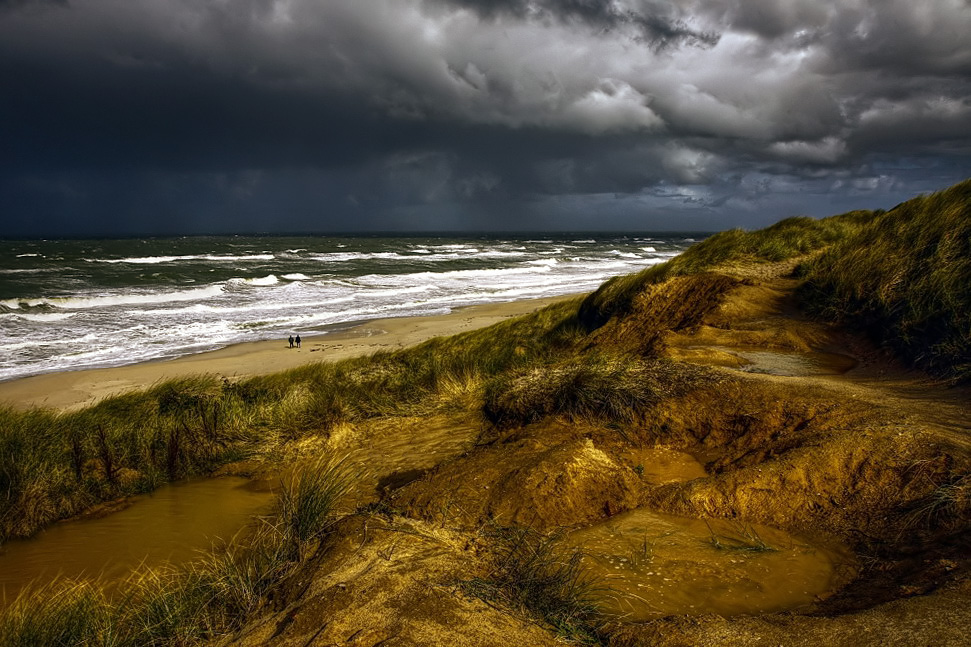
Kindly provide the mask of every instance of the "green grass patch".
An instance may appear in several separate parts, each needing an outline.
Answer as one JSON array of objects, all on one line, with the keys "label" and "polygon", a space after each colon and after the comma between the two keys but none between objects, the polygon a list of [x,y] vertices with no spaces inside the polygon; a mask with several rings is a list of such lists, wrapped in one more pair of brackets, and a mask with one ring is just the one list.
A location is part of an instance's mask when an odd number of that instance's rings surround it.
[{"label": "green grass patch", "polygon": [[674,277],[701,273],[729,263],[750,262],[777,262],[811,253],[847,236],[874,217],[875,212],[857,211],[819,220],[807,217],[796,217],[783,220],[767,228],[750,232],[734,229],[718,233],[690,247],[682,254],[664,263],[650,267],[638,273],[611,278],[585,299],[580,306],[579,320],[589,329],[597,328],[614,316],[621,316],[630,312],[635,297],[651,285],[660,283]]},{"label": "green grass patch", "polygon": [[866,332],[910,363],[938,375],[960,382],[971,382],[971,181],[966,181],[944,191],[910,200],[874,218],[853,234],[834,242],[825,253],[805,264],[803,271],[806,281],[800,295],[806,305],[817,315]]}]

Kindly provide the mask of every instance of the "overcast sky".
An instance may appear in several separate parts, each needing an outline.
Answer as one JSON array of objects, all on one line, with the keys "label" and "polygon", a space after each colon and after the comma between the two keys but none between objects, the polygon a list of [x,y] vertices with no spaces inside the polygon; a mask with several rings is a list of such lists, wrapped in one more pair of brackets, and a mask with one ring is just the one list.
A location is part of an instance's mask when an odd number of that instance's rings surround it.
[{"label": "overcast sky", "polygon": [[400,230],[707,230],[761,226],[792,215],[824,216],[856,208],[886,207],[971,177],[971,0],[0,0],[0,236]]}]

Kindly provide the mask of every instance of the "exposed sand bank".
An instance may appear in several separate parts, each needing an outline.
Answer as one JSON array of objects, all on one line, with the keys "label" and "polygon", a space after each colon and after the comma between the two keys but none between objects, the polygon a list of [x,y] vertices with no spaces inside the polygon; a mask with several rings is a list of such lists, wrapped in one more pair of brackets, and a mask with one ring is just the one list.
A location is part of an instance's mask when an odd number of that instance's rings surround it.
[{"label": "exposed sand bank", "polygon": [[196,374],[215,374],[231,378],[273,373],[316,361],[334,361],[384,350],[393,350],[413,345],[438,336],[445,336],[487,326],[509,318],[528,313],[574,295],[464,307],[444,315],[373,320],[342,331],[324,335],[303,337],[302,348],[288,348],[286,339],[241,343],[214,351],[165,360],[116,367],[44,374],[0,383],[0,403],[26,408],[38,406],[67,410],[83,407],[109,396],[149,386],[161,380]]}]

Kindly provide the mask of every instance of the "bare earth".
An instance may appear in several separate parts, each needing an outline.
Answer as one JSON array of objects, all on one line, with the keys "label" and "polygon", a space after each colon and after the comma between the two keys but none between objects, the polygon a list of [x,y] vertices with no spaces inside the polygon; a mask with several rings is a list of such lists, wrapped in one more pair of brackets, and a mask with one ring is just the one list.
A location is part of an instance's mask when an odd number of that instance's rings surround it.
[{"label": "bare earth", "polygon": [[23,408],[46,407],[64,410],[78,409],[113,395],[149,386],[162,380],[196,374],[213,374],[230,378],[239,378],[282,371],[315,361],[332,361],[411,346],[435,337],[450,335],[491,325],[500,321],[528,313],[550,304],[570,297],[564,296],[465,307],[445,315],[395,318],[370,321],[341,332],[303,338],[302,348],[289,349],[286,339],[236,344],[219,350],[167,360],[117,367],[45,374],[0,383],[0,402]]},{"label": "bare earth", "polygon": [[[904,370],[852,334],[807,320],[793,307],[793,281],[777,266],[774,273],[725,272],[745,280],[726,290],[696,319],[680,309],[716,280],[705,276],[676,279],[653,290],[625,320],[612,321],[590,336],[598,345],[641,347],[649,324],[669,328],[660,347],[669,360],[671,392],[623,429],[560,416],[498,432],[473,415],[463,420],[399,419],[344,426],[319,439],[328,452],[365,451],[381,506],[345,519],[306,563],[295,584],[240,632],[216,643],[222,647],[358,645],[551,645],[565,642],[565,636],[541,631],[527,613],[467,594],[457,583],[491,577],[489,524],[497,520],[543,531],[592,525],[626,510],[644,508],[684,517],[741,519],[841,543],[853,552],[838,583],[808,606],[784,612],[724,617],[713,612],[672,615],[645,622],[618,621],[604,628],[603,643],[612,647],[757,645],[968,646],[967,628],[971,622],[971,584],[966,535],[969,402],[967,389],[948,389],[920,374]],[[705,470],[674,482],[653,482],[630,459],[632,447],[690,452]],[[690,382],[691,370],[707,371],[706,381]],[[690,378],[684,390],[674,389],[680,371]]]}]

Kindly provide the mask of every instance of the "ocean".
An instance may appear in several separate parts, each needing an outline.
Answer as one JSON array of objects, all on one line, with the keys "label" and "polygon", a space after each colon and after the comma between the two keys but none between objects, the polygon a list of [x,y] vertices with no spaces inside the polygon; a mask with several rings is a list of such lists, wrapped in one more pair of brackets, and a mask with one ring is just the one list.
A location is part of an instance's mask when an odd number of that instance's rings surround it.
[{"label": "ocean", "polygon": [[87,240],[0,241],[0,381],[49,372],[121,365],[207,351],[240,342],[321,334],[369,319],[446,313],[461,306],[592,291],[610,276],[635,272],[678,255],[701,235],[671,234],[602,234],[422,236],[236,236]]}]

